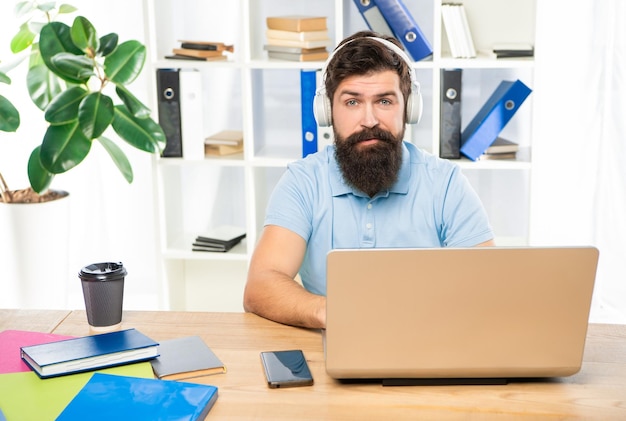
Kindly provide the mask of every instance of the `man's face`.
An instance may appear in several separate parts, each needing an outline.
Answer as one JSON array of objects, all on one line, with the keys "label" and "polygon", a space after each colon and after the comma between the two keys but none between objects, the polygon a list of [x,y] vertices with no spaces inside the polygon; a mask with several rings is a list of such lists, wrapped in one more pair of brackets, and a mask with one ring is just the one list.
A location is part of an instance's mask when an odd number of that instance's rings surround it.
[{"label": "man's face", "polygon": [[382,190],[388,189],[396,181],[401,162],[401,145],[404,132],[404,99],[399,86],[398,74],[390,70],[371,74],[354,76],[347,78],[339,84],[333,99],[333,126],[335,134],[336,156],[346,182],[371,196]]}]

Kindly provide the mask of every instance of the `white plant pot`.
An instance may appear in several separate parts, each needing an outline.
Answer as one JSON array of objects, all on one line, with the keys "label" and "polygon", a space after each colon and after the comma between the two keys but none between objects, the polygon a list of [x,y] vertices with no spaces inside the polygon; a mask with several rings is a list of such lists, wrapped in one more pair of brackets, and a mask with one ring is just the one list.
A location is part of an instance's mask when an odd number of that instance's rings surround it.
[{"label": "white plant pot", "polygon": [[0,201],[0,308],[41,309],[52,309],[65,308],[67,301],[67,294],[69,259],[69,196],[57,200],[41,203],[19,204],[5,204]]}]

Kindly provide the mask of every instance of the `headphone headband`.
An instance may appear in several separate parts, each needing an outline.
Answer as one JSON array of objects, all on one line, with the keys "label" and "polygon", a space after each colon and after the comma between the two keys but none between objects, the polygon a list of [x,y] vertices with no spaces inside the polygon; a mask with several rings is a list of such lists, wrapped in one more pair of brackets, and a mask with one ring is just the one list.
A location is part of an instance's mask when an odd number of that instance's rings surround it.
[{"label": "headphone headband", "polygon": [[344,43],[339,46],[333,51],[324,64],[322,68],[322,81],[316,92],[314,99],[314,115],[318,125],[323,127],[332,125],[332,115],[330,100],[327,96],[325,85],[328,65],[337,53],[347,45],[357,40],[370,39],[377,41],[399,56],[406,64],[408,68],[411,85],[411,90],[407,101],[406,120],[407,124],[413,124],[418,123],[421,117],[422,109],[422,99],[420,89],[415,70],[409,57],[402,49],[390,41],[379,37],[368,36],[368,37],[355,38]]}]

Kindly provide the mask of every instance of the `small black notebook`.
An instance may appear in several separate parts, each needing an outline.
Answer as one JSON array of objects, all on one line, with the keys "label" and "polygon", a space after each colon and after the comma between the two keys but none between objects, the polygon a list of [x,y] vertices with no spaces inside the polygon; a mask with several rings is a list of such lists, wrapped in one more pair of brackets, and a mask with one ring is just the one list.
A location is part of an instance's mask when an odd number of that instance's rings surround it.
[{"label": "small black notebook", "polygon": [[214,229],[198,235],[192,245],[194,251],[224,252],[229,250],[240,242],[246,235],[245,230],[239,227],[225,225],[214,228]]}]

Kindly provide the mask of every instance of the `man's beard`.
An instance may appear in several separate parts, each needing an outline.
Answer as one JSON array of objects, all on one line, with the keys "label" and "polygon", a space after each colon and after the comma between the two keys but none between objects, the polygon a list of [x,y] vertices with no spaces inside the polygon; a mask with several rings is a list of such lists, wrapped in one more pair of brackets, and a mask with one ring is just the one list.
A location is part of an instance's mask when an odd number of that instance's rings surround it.
[{"label": "man's beard", "polygon": [[[335,132],[335,155],[346,183],[373,197],[376,193],[388,189],[396,182],[402,160],[402,141],[404,130],[397,137],[389,132],[376,127],[355,133],[344,139]],[[371,139],[379,139],[377,143],[360,148],[359,142]]]}]

